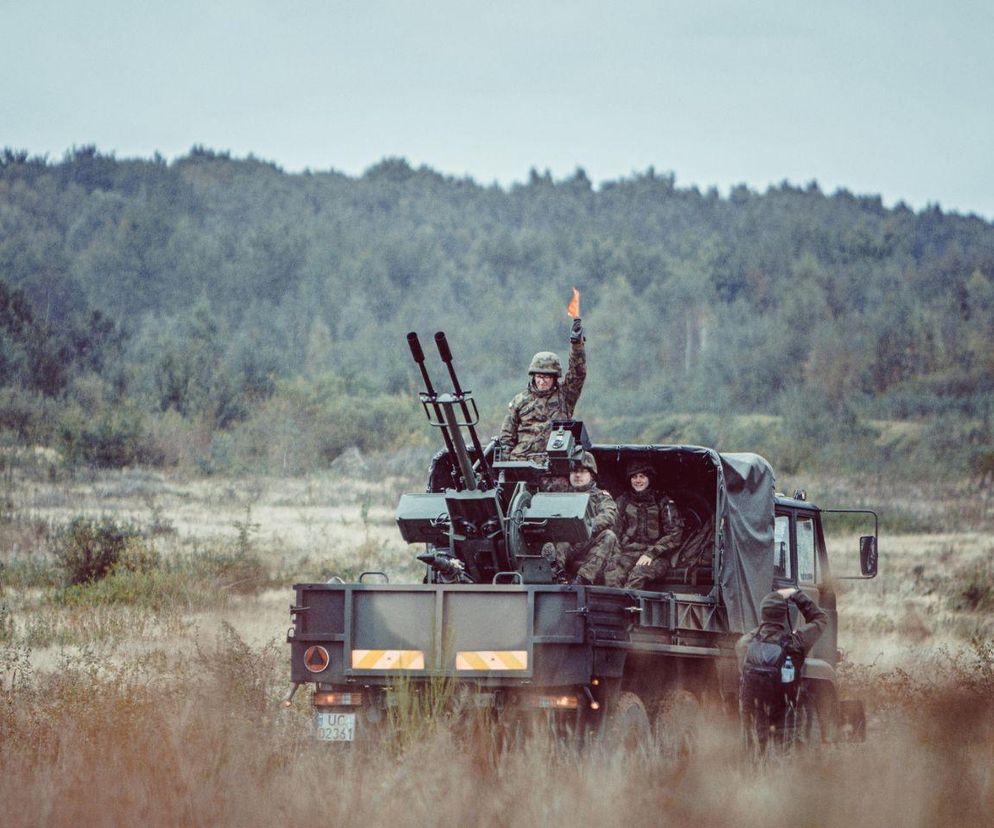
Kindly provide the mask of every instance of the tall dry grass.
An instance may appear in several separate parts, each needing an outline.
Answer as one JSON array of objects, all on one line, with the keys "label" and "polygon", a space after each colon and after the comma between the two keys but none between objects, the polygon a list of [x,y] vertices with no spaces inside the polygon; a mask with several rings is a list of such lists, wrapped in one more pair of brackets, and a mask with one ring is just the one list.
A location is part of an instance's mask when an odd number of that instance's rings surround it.
[{"label": "tall dry grass", "polygon": [[[185,480],[129,471],[70,481],[19,480],[0,525],[0,740],[0,824],[287,825],[309,821],[338,825],[737,825],[989,825],[994,808],[994,660],[988,586],[994,576],[991,501],[955,487],[889,487],[886,481],[801,481],[820,505],[874,505],[896,510],[906,532],[881,539],[881,577],[849,586],[839,595],[840,645],[853,654],[843,671],[844,696],[864,698],[869,710],[868,742],[810,749],[759,767],[742,760],[737,723],[711,716],[689,757],[660,752],[644,757],[568,751],[539,737],[493,758],[489,739],[473,737],[444,718],[395,717],[402,729],[371,750],[344,750],[312,742],[306,692],[286,711],[277,704],[288,683],[287,648],[282,643],[292,582],[383,568],[399,581],[418,577],[412,554],[397,538],[392,513],[398,492],[419,484],[380,475],[349,480],[331,475],[299,480]],[[157,549],[159,564],[149,572],[124,573],[74,590],[64,590],[48,545],[56,529],[80,515],[134,522]],[[829,538],[842,549],[857,548],[853,535]]]},{"label": "tall dry grass", "polygon": [[994,801],[994,679],[990,644],[978,648],[972,657],[938,664],[931,680],[865,671],[848,679],[869,694],[878,711],[867,744],[844,744],[808,749],[758,767],[742,759],[736,722],[713,719],[700,733],[690,756],[606,754],[595,747],[579,753],[538,737],[493,758],[444,718],[404,726],[419,728],[419,739],[390,738],[365,751],[312,743],[305,700],[286,711],[277,704],[285,679],[284,648],[275,642],[253,648],[229,628],[191,656],[176,659],[163,650],[110,667],[105,659],[85,655],[69,658],[54,671],[36,674],[7,647],[0,721],[0,810],[5,825],[259,825],[316,823],[338,825],[546,825],[871,826],[989,825]]}]

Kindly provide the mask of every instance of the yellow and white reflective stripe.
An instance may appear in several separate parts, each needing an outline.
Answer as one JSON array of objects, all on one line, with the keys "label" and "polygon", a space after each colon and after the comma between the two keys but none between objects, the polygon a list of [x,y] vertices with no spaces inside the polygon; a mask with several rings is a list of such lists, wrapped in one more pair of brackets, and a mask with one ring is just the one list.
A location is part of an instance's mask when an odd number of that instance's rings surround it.
[{"label": "yellow and white reflective stripe", "polygon": [[527,651],[461,651],[456,653],[456,670],[483,671],[501,671],[528,670],[528,656]]},{"label": "yellow and white reflective stripe", "polygon": [[353,669],[371,670],[376,669],[424,670],[424,655],[422,651],[412,650],[376,650],[354,649],[351,654],[351,664]]}]

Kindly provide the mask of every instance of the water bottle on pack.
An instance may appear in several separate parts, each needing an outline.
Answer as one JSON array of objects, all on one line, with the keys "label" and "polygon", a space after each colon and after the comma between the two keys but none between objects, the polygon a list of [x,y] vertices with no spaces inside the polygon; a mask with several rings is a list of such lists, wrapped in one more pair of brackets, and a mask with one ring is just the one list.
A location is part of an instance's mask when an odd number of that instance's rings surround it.
[{"label": "water bottle on pack", "polygon": [[788,654],[781,668],[781,683],[786,684],[793,683],[795,679],[795,667],[792,658]]}]

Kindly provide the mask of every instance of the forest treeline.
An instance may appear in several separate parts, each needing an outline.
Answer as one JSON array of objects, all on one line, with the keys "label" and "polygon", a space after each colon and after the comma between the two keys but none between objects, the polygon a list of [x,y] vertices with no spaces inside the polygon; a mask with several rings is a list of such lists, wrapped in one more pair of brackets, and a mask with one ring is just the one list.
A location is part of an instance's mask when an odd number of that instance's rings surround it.
[{"label": "forest treeline", "polygon": [[677,186],[673,175],[651,170],[594,186],[582,169],[561,181],[533,170],[527,182],[502,189],[387,158],[356,178],[333,172],[286,173],[273,164],[196,147],[180,159],[122,159],[82,146],[55,161],[10,148],[0,153],[0,431],[6,444],[57,448],[69,464],[189,466],[208,471],[266,470],[293,473],[326,465],[350,445],[366,451],[421,443],[430,438],[413,394],[419,382],[404,342],[405,332],[447,330],[465,386],[476,391],[487,432],[496,431],[505,401],[523,385],[530,355],[539,348],[566,351],[569,290],[578,286],[588,339],[589,379],[578,410],[598,441],[694,442],[763,453],[788,470],[881,468],[906,473],[983,474],[994,458],[994,224],[974,216],[884,206],[880,198],[785,183],[760,193],[740,185],[727,194]]}]

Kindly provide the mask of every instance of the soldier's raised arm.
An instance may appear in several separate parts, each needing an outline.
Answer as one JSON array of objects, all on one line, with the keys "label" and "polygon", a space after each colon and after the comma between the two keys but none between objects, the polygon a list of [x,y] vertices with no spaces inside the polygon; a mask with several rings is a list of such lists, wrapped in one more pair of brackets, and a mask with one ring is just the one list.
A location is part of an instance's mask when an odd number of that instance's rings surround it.
[{"label": "soldier's raised arm", "polygon": [[585,339],[580,318],[575,318],[572,324],[570,336],[570,352],[568,369],[563,382],[562,386],[570,418],[578,401],[585,381],[586,373]]},{"label": "soldier's raised arm", "polygon": [[816,604],[807,594],[800,590],[796,590],[789,596],[788,600],[792,600],[797,606],[806,622],[798,627],[794,634],[799,645],[807,652],[821,636],[827,626],[829,619],[827,613]]}]

